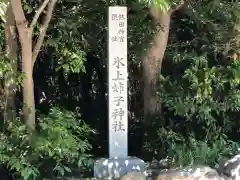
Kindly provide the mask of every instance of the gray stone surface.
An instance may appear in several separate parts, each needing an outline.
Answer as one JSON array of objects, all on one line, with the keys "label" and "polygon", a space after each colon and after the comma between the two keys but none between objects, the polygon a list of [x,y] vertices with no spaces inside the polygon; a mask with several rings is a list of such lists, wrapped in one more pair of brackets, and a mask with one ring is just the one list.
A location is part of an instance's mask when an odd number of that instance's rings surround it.
[{"label": "gray stone surface", "polygon": [[225,161],[221,161],[218,166],[217,170],[218,172],[221,176],[225,176],[232,180],[240,180],[240,154],[238,154],[236,155],[230,159]]},{"label": "gray stone surface", "polygon": [[144,173],[142,172],[130,172],[128,173],[121,178],[121,180],[146,180],[146,177]]},{"label": "gray stone surface", "polygon": [[175,169],[171,169],[162,171],[160,172],[156,179],[159,180],[224,180],[217,172],[216,170],[211,168],[207,166],[200,165],[197,165],[193,166],[188,166]]},{"label": "gray stone surface", "polygon": [[215,176],[217,177],[209,177],[203,176],[199,177],[187,176],[160,176],[155,180],[225,180],[221,178],[223,177]]},{"label": "gray stone surface", "polygon": [[94,177],[102,179],[102,178],[117,179],[121,178],[121,177],[130,172],[136,171],[139,172],[144,172],[145,170],[145,166],[144,161],[138,158],[134,157],[129,157],[125,159],[124,158],[118,159],[110,159],[102,158],[97,160],[94,165]]},{"label": "gray stone surface", "polygon": [[182,167],[174,169],[170,169],[162,170],[159,174],[159,175],[164,176],[188,176],[199,177],[207,175],[205,174],[214,175],[218,175],[217,171],[208,166],[200,165],[193,165],[195,166],[190,166]]}]

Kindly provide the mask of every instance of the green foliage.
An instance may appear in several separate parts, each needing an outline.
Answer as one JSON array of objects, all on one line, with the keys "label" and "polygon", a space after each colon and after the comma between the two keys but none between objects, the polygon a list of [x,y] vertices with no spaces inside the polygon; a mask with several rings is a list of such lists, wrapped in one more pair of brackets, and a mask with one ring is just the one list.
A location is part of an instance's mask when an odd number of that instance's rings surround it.
[{"label": "green foliage", "polygon": [[52,54],[53,60],[57,61],[58,66],[55,71],[62,69],[67,73],[78,73],[85,72],[84,61],[85,63],[86,53],[85,44],[83,40],[84,35],[80,33],[82,27],[86,22],[86,20],[80,12],[79,2],[64,3],[60,1],[59,4],[61,5],[59,9],[56,13],[57,13],[58,18],[52,20],[53,26],[50,25],[49,30],[51,33],[50,35],[46,36],[46,40],[44,44],[46,48],[53,48],[56,50]]},{"label": "green foliage", "polygon": [[173,143],[171,149],[169,149],[169,154],[172,154],[174,166],[178,166],[196,165],[199,164],[203,165],[206,164],[212,166],[212,167],[219,163],[219,161],[223,159],[227,159],[238,153],[240,145],[240,144],[229,140],[227,136],[223,134],[213,141],[212,142],[200,140],[196,140],[195,138],[190,138],[189,141],[190,142],[182,141],[180,145],[180,143]]},{"label": "green foliage", "polygon": [[169,0],[139,0],[139,2],[144,3],[148,6],[149,6],[149,7],[153,5],[159,7],[163,12],[167,12],[171,7],[171,3],[173,3]]},{"label": "green foliage", "polygon": [[60,53],[61,57],[59,60],[60,64],[62,62],[67,62],[65,63],[56,68],[57,71],[61,69],[59,68],[63,68],[65,72],[69,72],[76,73],[85,72],[85,68],[84,64],[85,58],[86,53],[84,51],[77,49],[75,51],[71,51],[71,50],[64,48],[66,49],[62,49]]},{"label": "green foliage", "polygon": [[[239,123],[237,118],[240,109],[239,102],[240,93],[239,89],[240,79],[240,63],[235,53],[232,58],[231,54],[226,58],[227,55],[222,53],[222,51],[227,51],[237,52],[238,47],[234,45],[235,41],[232,41],[236,35],[228,32],[234,29],[233,24],[237,22],[234,15],[236,7],[231,8],[230,4],[225,4],[225,15],[221,19],[217,20],[220,16],[218,11],[212,11],[212,6],[220,8],[223,8],[223,4],[212,4],[207,3],[203,6],[195,7],[195,11],[192,15],[185,19],[183,17],[182,22],[189,23],[189,29],[187,30],[190,34],[194,32],[195,36],[192,41],[186,41],[182,40],[180,48],[177,44],[167,50],[166,55],[167,62],[161,77],[161,84],[159,88],[159,100],[171,115],[163,122],[165,128],[161,128],[158,132],[157,137],[159,146],[166,147],[155,154],[166,154],[171,156],[175,165],[202,164],[214,165],[219,159],[226,158],[230,156],[238,151],[239,143],[228,139],[237,135],[235,128]],[[220,22],[225,19],[224,29],[220,29]],[[196,38],[196,33],[202,34],[202,39]],[[232,46],[225,46],[229,42],[233,42]],[[205,30],[200,23],[204,23]],[[178,33],[183,31],[179,29]],[[198,8],[202,8],[200,12]],[[171,69],[171,73],[167,72]]]},{"label": "green foliage", "polygon": [[9,1],[7,0],[1,0],[0,3],[0,18],[4,23],[6,20],[6,15],[5,15],[7,8],[9,4]]},{"label": "green foliage", "polygon": [[8,87],[10,87],[15,91],[21,89],[23,83],[24,77],[25,77],[23,73],[19,72],[14,72],[14,71],[9,59],[5,57],[5,56],[3,53],[0,59],[0,100],[1,98],[0,107],[0,112],[6,110],[5,108],[6,104],[7,95],[3,90]]},{"label": "green foliage", "polygon": [[6,74],[13,71],[11,65],[7,59],[6,60],[5,56],[2,56],[0,63],[0,79],[3,79],[5,75]]},{"label": "green foliage", "polygon": [[[162,128],[158,130],[154,141],[149,141],[146,147],[153,152],[155,157],[161,158],[165,156],[170,156],[173,161],[173,166],[187,165],[192,164],[204,164],[213,165],[221,159],[227,158],[238,152],[239,145],[237,128],[240,125],[238,119],[240,107],[240,93],[239,89],[240,81],[240,64],[238,56],[239,48],[238,38],[239,32],[235,31],[235,27],[239,22],[237,13],[240,13],[239,4],[231,2],[220,3],[218,0],[197,3],[189,9],[184,9],[182,16],[175,19],[176,27],[180,26],[175,33],[173,30],[170,35],[171,44],[167,49],[161,77],[161,83],[158,90],[159,100],[163,105],[165,113],[160,122]],[[149,146],[149,144],[154,144],[157,146]],[[224,13],[221,12],[220,9],[224,9]],[[177,37],[177,41],[173,38]]]},{"label": "green foliage", "polygon": [[184,3],[184,1],[182,0],[138,0],[139,2],[140,3],[146,5],[148,7],[154,6],[158,8],[165,13],[171,9],[173,5],[174,6],[177,6]]},{"label": "green foliage", "polygon": [[13,122],[8,122],[7,130],[3,133],[1,133],[1,142],[0,147],[1,151],[0,158],[3,163],[16,172],[16,177],[20,176],[25,179],[36,179],[41,175],[45,175],[45,171],[58,173],[53,175],[63,176],[66,172],[72,171],[70,165],[75,165],[80,167],[84,166],[90,157],[86,152],[92,148],[87,139],[93,131],[85,124],[81,121],[77,120],[72,112],[53,107],[48,115],[42,115],[39,119],[39,125],[38,130],[34,136],[29,136],[25,126],[19,119]]},{"label": "green foliage", "polygon": [[155,142],[158,147],[163,147],[165,148],[160,150],[165,152],[169,156],[172,161],[172,166],[179,167],[177,166],[182,166],[202,164],[202,165],[206,164],[212,166],[216,165],[221,159],[229,158],[239,151],[240,144],[232,141],[228,139],[228,137],[224,134],[220,135],[213,140],[207,140],[209,139],[202,140],[198,140],[192,136],[188,137],[185,137],[182,135],[173,131],[174,130],[163,128],[158,129],[158,137]]},{"label": "green foliage", "polygon": [[[181,117],[190,122],[194,121],[201,124],[206,134],[208,128],[209,129],[215,128],[211,132],[211,137],[221,132],[228,132],[235,120],[228,118],[230,112],[238,112],[240,108],[239,103],[240,91],[238,90],[240,79],[240,68],[239,63],[234,61],[231,65],[223,66],[215,66],[209,67],[209,62],[205,56],[199,57],[192,55],[191,57],[189,54],[185,56],[176,56],[173,71],[179,71],[178,77],[174,75],[170,76],[162,77],[162,83],[159,94],[161,103],[162,101],[166,107],[176,115]],[[222,130],[221,124],[225,126]],[[186,69],[182,69],[185,65]]]},{"label": "green foliage", "polygon": [[9,59],[8,59],[3,55],[0,62],[0,81],[4,82],[4,84],[5,86],[9,86],[14,84],[19,89],[21,86],[23,82],[24,77],[25,77],[23,73],[19,72],[14,72],[14,71],[11,64]]},{"label": "green foliage", "polygon": [[176,51],[183,51],[179,47],[183,47],[187,50],[193,51],[193,49],[198,52],[214,55],[215,61],[219,54],[229,55],[234,52],[237,53],[239,52],[239,37],[240,33],[239,28],[239,17],[240,7],[239,3],[232,1],[225,1],[213,0],[211,1],[200,1],[197,3],[191,2],[193,3],[188,4],[188,8],[186,8],[181,12],[181,16],[176,18],[175,25],[177,33],[170,36],[170,38],[175,36],[184,35],[184,39],[179,39],[179,41],[173,42],[171,44],[171,51],[175,48]]}]

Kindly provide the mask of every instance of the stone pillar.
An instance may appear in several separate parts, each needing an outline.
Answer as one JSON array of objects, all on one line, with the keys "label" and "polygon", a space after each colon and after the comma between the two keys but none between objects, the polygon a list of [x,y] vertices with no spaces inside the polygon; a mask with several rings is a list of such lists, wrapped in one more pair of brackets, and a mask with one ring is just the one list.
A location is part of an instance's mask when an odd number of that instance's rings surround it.
[{"label": "stone pillar", "polygon": [[109,124],[109,159],[103,159],[105,158],[100,159],[95,162],[94,171],[94,176],[98,178],[106,178],[104,177],[115,179],[121,177],[125,174],[132,171],[144,172],[144,163],[141,159],[134,157],[128,157],[128,99],[127,86],[128,80],[127,57],[127,7],[117,6],[113,6],[109,7],[108,18],[108,86],[108,110],[109,114],[108,118]]}]

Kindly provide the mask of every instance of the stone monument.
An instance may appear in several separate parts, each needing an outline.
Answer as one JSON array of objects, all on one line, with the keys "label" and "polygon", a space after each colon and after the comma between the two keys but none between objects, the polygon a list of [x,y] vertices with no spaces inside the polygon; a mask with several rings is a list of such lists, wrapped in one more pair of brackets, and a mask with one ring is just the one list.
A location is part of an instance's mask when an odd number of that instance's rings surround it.
[{"label": "stone monument", "polygon": [[127,7],[119,6],[111,6],[108,10],[108,107],[109,115],[108,119],[109,123],[109,158],[105,158],[99,159],[95,162],[94,167],[94,176],[97,178],[103,178],[118,179],[125,174],[129,172],[135,171],[144,172],[144,163],[141,159],[134,157],[128,157],[128,102],[127,84],[128,80],[127,59]]}]

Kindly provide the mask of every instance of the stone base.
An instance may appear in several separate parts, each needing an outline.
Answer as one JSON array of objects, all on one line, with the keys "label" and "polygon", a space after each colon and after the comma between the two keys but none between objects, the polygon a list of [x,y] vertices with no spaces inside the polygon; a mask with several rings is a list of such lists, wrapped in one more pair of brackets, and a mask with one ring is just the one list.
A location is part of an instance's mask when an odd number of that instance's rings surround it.
[{"label": "stone base", "polygon": [[145,170],[145,166],[144,161],[138,158],[134,157],[129,157],[125,159],[110,159],[102,158],[97,160],[94,165],[94,177],[97,178],[101,178],[99,179],[105,178],[114,179],[118,179],[126,174],[126,173],[135,171],[140,172],[144,172]]}]

